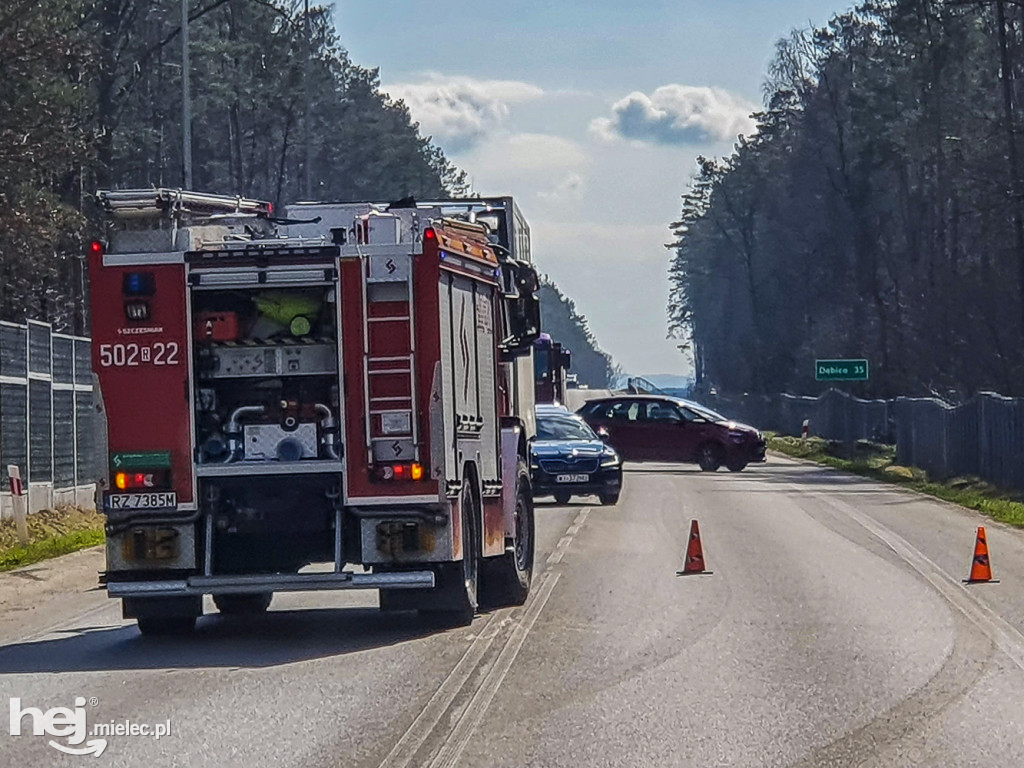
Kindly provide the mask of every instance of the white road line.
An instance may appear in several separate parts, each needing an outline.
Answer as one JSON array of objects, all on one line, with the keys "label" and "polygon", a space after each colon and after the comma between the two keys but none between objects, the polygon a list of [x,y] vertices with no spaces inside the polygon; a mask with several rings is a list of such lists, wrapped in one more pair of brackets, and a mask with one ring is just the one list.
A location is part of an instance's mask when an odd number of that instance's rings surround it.
[{"label": "white road line", "polygon": [[948,574],[939,566],[897,534],[885,526],[846,502],[820,493],[807,493],[800,486],[789,484],[804,495],[816,498],[843,512],[880,540],[931,584],[949,603],[972,622],[1009,658],[1024,671],[1024,635],[1014,627],[972,595],[960,581]]},{"label": "white road line", "polygon": [[590,509],[585,507],[580,509],[572,524],[556,545],[555,549],[546,560],[546,564],[550,566],[560,563],[566,551],[571,544],[574,537],[579,533],[589,514]]},{"label": "white road line", "polygon": [[466,746],[474,735],[488,708],[520,651],[526,639],[550,597],[561,574],[545,574],[545,582],[541,587],[535,600],[509,638],[491,669],[442,748],[430,764],[430,768],[454,768]]},{"label": "white road line", "polygon": [[381,763],[379,768],[403,768],[408,765],[478,666],[482,658],[497,636],[499,627],[498,614],[492,614],[482,626],[476,638],[404,734]]}]

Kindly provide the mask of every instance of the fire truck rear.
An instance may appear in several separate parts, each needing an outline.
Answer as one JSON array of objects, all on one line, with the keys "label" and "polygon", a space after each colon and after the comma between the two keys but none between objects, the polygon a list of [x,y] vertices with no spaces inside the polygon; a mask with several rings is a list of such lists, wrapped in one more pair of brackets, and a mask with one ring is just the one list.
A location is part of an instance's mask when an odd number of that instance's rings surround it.
[{"label": "fire truck rear", "polygon": [[190,631],[209,594],[223,615],[265,611],[275,591],[379,588],[381,608],[433,611],[454,624],[471,622],[479,602],[519,604],[528,596],[533,568],[534,525],[526,446],[534,431],[532,347],[540,332],[536,273],[529,261],[529,229],[511,198],[430,203],[298,205],[287,211],[291,219],[275,219],[269,203],[170,190],[100,192],[108,223],[106,241],[93,244],[90,262],[94,345],[93,359],[108,466],[99,481],[99,499],[107,516],[107,568],[102,582],[146,634]]},{"label": "fire truck rear", "polygon": [[535,375],[535,399],[538,404],[561,404],[565,402],[565,396],[571,365],[571,351],[563,347],[561,343],[553,341],[549,334],[542,333],[534,345]]}]

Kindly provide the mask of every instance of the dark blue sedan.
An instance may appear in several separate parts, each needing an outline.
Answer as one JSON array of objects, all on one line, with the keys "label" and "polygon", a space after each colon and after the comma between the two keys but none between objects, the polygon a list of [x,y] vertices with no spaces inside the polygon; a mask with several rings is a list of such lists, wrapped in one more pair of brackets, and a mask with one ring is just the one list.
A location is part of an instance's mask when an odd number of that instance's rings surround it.
[{"label": "dark blue sedan", "polygon": [[537,436],[531,447],[531,469],[534,496],[553,496],[558,504],[567,504],[573,495],[597,495],[603,505],[614,505],[618,501],[622,483],[622,462],[617,452],[609,446],[579,417],[558,406],[538,406],[537,411]]}]

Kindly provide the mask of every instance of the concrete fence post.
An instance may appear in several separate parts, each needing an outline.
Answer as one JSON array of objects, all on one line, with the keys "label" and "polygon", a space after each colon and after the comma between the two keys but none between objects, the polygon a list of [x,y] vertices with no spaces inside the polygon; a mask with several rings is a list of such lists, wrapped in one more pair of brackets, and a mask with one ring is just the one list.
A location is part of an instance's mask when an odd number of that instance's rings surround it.
[{"label": "concrete fence post", "polygon": [[28,546],[29,540],[27,525],[27,499],[25,495],[19,467],[15,465],[9,465],[7,469],[12,500],[13,517],[19,542],[23,547]]}]

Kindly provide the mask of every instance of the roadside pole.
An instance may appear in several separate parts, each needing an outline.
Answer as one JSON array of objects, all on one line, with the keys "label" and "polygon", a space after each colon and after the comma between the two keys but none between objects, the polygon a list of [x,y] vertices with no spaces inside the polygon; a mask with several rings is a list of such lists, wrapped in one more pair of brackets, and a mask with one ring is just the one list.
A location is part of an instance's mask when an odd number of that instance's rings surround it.
[{"label": "roadside pole", "polygon": [[16,465],[8,465],[9,486],[12,497],[12,507],[17,535],[21,546],[27,547],[29,543],[27,524],[27,498],[24,492],[24,487],[20,475],[20,468]]}]

